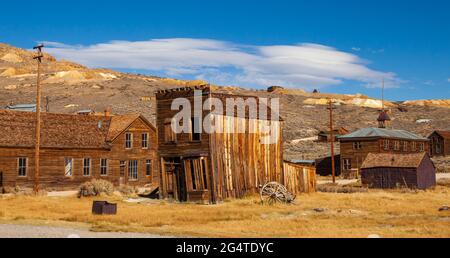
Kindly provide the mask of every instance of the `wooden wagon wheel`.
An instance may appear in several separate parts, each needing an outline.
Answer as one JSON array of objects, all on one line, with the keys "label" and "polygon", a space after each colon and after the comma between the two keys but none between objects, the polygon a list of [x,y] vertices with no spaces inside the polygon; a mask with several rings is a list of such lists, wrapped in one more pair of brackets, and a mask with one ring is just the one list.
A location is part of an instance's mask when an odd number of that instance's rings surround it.
[{"label": "wooden wagon wheel", "polygon": [[278,202],[283,203],[287,203],[293,201],[291,197],[290,198],[291,195],[286,188],[286,187],[277,182],[271,182],[266,184],[261,188],[260,195],[262,203],[266,203],[271,205],[276,203]]}]

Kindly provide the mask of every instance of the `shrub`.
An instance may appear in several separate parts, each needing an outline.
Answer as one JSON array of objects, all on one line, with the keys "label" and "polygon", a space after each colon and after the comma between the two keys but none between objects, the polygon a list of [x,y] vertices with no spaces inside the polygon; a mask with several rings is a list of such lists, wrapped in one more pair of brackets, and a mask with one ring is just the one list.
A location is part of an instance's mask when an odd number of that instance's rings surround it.
[{"label": "shrub", "polygon": [[123,195],[126,196],[134,196],[138,194],[138,188],[131,186],[126,185],[122,185],[118,187],[117,190],[118,191]]},{"label": "shrub", "polygon": [[112,195],[114,191],[114,187],[112,183],[108,181],[104,180],[93,179],[92,181],[84,183],[80,186],[79,193],[79,197],[99,196],[99,195],[103,194]]},{"label": "shrub", "polygon": [[366,188],[351,186],[343,186],[336,184],[329,183],[331,184],[327,184],[319,185],[317,186],[317,190],[318,192],[335,193],[363,193],[368,192],[368,189]]}]

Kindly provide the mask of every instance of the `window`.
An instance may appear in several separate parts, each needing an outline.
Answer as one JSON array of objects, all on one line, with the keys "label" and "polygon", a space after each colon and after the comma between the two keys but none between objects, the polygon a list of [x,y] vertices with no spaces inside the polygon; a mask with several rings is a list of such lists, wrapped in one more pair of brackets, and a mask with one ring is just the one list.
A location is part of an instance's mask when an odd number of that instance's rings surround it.
[{"label": "window", "polygon": [[413,151],[417,151],[417,143],[416,142],[412,142],[411,145],[411,150]]},{"label": "window", "polygon": [[73,158],[66,158],[64,159],[65,171],[65,175],[66,177],[70,177],[73,176]]},{"label": "window", "polygon": [[27,158],[18,158],[18,176],[21,177],[26,177],[27,173]]},{"label": "window", "polygon": [[129,133],[126,133],[125,136],[125,148],[128,149],[132,149],[133,145],[133,134]]},{"label": "window", "polygon": [[83,176],[90,176],[91,164],[91,159],[89,158],[84,158],[83,163]]},{"label": "window", "polygon": [[152,166],[152,161],[150,160],[146,160],[146,176],[151,176]]},{"label": "window", "polygon": [[405,141],[403,143],[403,151],[406,152],[408,151],[408,143],[409,142]]},{"label": "window", "polygon": [[436,151],[435,149],[436,154],[441,154],[442,150],[442,146],[440,141],[436,141],[435,143],[436,145]]},{"label": "window", "polygon": [[344,170],[350,170],[352,169],[351,160],[352,159],[343,159],[343,166]]},{"label": "window", "polygon": [[149,148],[148,141],[149,134],[147,133],[143,133],[141,136],[141,145],[142,149],[147,149]]},{"label": "window", "polygon": [[124,161],[120,161],[120,177],[124,177],[125,176],[126,162]]},{"label": "window", "polygon": [[171,121],[172,120],[169,120],[164,123],[164,128],[165,142],[168,143],[174,143],[178,140],[177,139],[176,133],[172,130]]},{"label": "window", "polygon": [[354,142],[353,145],[353,149],[356,150],[361,150],[362,148],[362,143],[360,142]]},{"label": "window", "polygon": [[108,160],[106,159],[101,159],[100,162],[100,172],[101,176],[106,176],[108,172]]},{"label": "window", "polygon": [[389,150],[390,148],[390,141],[386,139],[387,140],[383,140],[383,146],[384,150]]},{"label": "window", "polygon": [[400,151],[400,142],[398,141],[394,141],[394,150],[398,151],[399,149]]},{"label": "window", "polygon": [[201,121],[198,117],[192,117],[191,120],[191,140],[194,141],[200,141],[201,139],[200,125]]},{"label": "window", "polygon": [[138,161],[136,160],[130,160],[128,166],[128,178],[130,181],[134,181],[138,180]]},{"label": "window", "polygon": [[421,152],[425,151],[425,144],[424,143],[420,143],[419,146],[419,148],[420,152]]}]

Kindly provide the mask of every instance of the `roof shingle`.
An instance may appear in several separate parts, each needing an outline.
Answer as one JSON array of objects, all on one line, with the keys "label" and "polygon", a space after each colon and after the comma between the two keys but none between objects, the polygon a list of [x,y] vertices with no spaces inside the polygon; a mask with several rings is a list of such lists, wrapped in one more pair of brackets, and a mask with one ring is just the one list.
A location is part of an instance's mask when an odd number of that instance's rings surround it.
[{"label": "roof shingle", "polygon": [[347,140],[367,138],[390,138],[397,139],[414,140],[427,141],[428,139],[410,132],[402,130],[394,130],[378,128],[364,128],[349,134],[339,137],[339,140]]}]

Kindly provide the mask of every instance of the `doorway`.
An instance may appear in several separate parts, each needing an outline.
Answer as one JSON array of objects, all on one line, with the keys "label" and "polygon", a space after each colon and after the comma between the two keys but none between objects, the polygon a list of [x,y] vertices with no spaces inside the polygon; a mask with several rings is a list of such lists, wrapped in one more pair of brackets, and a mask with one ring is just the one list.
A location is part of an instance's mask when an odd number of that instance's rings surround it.
[{"label": "doorway", "polygon": [[166,181],[166,190],[168,195],[174,198],[178,201],[183,202],[187,202],[188,198],[187,194],[186,176],[185,171],[180,158],[176,157],[177,158],[164,158],[164,169]]}]

